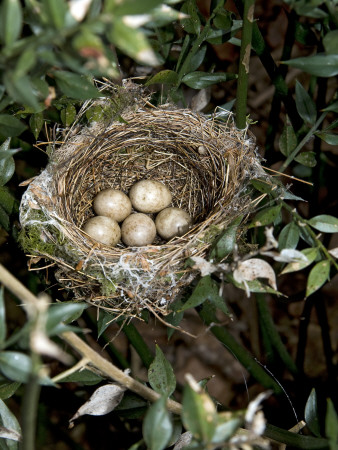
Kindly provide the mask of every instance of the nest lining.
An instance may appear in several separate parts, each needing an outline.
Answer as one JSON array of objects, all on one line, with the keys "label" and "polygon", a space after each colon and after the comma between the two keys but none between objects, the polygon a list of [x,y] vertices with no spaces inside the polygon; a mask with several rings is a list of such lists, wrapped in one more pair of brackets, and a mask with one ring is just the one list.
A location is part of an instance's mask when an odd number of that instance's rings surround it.
[{"label": "nest lining", "polygon": [[[247,180],[261,170],[255,151],[254,142],[234,127],[230,115],[226,123],[218,121],[216,116],[209,117],[182,109],[146,107],[142,105],[135,109],[123,112],[123,121],[112,121],[107,127],[97,123],[88,128],[83,128],[55,151],[45,171],[31,183],[22,200],[20,218],[23,229],[23,245],[33,256],[41,256],[55,263],[58,267],[56,274],[60,283],[75,293],[75,297],[105,307],[118,314],[138,314],[141,309],[150,306],[163,313],[167,312],[170,302],[196,275],[195,271],[184,266],[186,259],[193,255],[206,256],[212,241],[239,213],[247,212],[250,198],[242,194]],[[151,246],[132,248],[119,244],[113,248],[100,244],[87,236],[81,229],[86,220],[94,215],[92,204],[93,197],[101,190],[109,187],[122,190],[126,193],[135,182],[145,178],[160,181],[168,187],[173,196],[172,205],[187,210],[193,219],[193,228],[185,235],[166,242],[158,238]],[[41,246],[29,238],[38,227]]]}]

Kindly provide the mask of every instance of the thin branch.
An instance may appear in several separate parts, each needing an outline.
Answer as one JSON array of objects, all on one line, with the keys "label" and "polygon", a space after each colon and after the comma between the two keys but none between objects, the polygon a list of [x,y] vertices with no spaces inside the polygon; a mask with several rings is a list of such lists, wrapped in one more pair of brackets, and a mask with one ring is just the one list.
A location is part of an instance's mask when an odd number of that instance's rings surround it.
[{"label": "thin branch", "polygon": [[[113,379],[123,386],[150,401],[154,402],[160,398],[160,394],[159,394],[126,374],[108,361],[91,348],[80,338],[74,332],[66,332],[61,334],[61,338],[75,349],[79,353],[90,360],[90,363],[98,369],[108,377]],[[167,405],[168,410],[176,414],[181,414],[182,406],[178,403],[168,398]]]}]

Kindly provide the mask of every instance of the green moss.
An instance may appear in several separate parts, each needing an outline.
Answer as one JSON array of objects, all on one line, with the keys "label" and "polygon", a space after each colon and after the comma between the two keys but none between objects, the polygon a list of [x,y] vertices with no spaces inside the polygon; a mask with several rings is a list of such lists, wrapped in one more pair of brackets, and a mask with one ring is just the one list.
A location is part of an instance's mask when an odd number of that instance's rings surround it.
[{"label": "green moss", "polygon": [[202,238],[201,239],[202,242],[205,243],[211,244],[216,238],[220,233],[222,230],[221,228],[216,225],[210,225],[208,229],[205,232]]},{"label": "green moss", "polygon": [[33,225],[22,229],[18,236],[18,241],[21,246],[26,253],[33,254],[45,254],[54,255],[55,251],[56,245],[50,242],[45,242],[43,239],[43,230],[38,226]]},{"label": "green moss", "polygon": [[103,273],[98,271],[92,272],[85,271],[89,274],[88,275],[92,276],[96,278],[100,285],[100,290],[102,295],[107,297],[114,296],[115,296],[118,285],[118,284],[117,280],[109,280],[105,277]]}]

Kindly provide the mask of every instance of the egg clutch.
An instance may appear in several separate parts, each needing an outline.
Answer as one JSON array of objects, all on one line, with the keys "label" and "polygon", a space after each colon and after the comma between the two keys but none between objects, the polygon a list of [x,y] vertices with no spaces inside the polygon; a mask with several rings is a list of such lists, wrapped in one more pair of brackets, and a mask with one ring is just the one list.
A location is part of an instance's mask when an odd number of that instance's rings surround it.
[{"label": "egg clutch", "polygon": [[[149,179],[145,179],[135,183],[131,188],[128,196],[120,190],[109,188],[101,191],[93,198],[93,208],[96,215],[88,220],[83,227],[83,231],[100,243],[114,247],[121,241],[127,246],[138,247],[152,244],[158,234],[163,240],[169,240],[177,236],[181,236],[188,232],[192,223],[190,215],[183,209],[176,207],[170,207],[172,200],[172,195],[168,188],[161,182]],[[149,215],[157,214],[154,221]]]}]

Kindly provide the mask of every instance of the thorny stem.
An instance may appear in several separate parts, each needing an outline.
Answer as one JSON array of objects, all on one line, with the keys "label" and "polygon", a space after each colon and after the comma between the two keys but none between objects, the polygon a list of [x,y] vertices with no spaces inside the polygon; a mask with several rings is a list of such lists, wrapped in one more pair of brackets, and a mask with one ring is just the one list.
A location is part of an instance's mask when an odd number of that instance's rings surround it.
[{"label": "thorny stem", "polygon": [[245,129],[247,124],[246,121],[247,99],[248,86],[249,68],[251,50],[252,30],[253,26],[254,8],[255,0],[244,0],[243,24],[241,42],[239,67],[238,72],[238,77],[236,101],[236,124],[238,129]]}]

